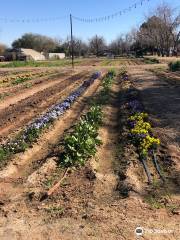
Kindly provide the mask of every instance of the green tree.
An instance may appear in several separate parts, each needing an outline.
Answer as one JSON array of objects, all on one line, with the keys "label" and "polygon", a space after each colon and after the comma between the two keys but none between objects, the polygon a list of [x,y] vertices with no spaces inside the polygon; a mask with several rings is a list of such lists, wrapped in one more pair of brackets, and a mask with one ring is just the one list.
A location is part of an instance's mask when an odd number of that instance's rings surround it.
[{"label": "green tree", "polygon": [[12,47],[15,48],[28,48],[36,50],[40,52],[45,51],[43,52],[48,52],[53,50],[60,45],[59,44],[56,40],[55,40],[49,37],[43,35],[30,33],[26,33],[20,38],[16,40],[12,43]]}]

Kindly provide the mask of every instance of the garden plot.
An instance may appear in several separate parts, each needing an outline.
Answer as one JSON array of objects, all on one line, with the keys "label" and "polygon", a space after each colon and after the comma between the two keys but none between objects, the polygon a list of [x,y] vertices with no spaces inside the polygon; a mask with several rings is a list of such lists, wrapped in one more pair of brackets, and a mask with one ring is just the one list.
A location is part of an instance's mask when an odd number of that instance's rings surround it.
[{"label": "garden plot", "polygon": [[[26,198],[23,197],[23,192],[26,191],[26,185],[24,184],[16,185],[16,196],[14,195],[15,191],[4,192],[4,187],[7,188],[7,181],[10,184],[8,189],[12,189],[10,186],[12,183],[18,184],[21,175],[24,180],[22,181],[26,182],[26,179],[35,169],[36,166],[37,168],[43,163],[42,160],[44,158],[46,159],[48,155],[52,150],[51,148],[56,145],[64,131],[71,126],[75,121],[79,119],[79,115],[80,115],[85,111],[88,106],[88,104],[91,100],[92,96],[97,90],[101,81],[97,80],[96,79],[95,83],[88,87],[88,89],[72,106],[63,117],[55,121],[54,125],[48,129],[46,134],[45,132],[42,137],[37,144],[34,144],[33,149],[29,149],[23,154],[17,156],[16,160],[13,161],[14,163],[9,165],[1,174],[1,180],[5,177],[3,181],[1,187],[1,195],[3,199],[8,198],[14,199],[13,206],[7,202],[6,206],[9,210],[13,208],[19,200],[15,197],[19,196],[25,202],[21,206],[26,204]],[[25,214],[25,212],[29,208],[28,206],[24,211],[22,207],[19,213],[23,210]],[[14,161],[19,161],[17,166]],[[13,179],[11,183],[7,179]],[[14,221],[16,217],[11,216]],[[16,170],[14,168],[15,164],[17,167]],[[28,193],[31,188],[28,188]],[[86,84],[90,85],[87,82]]]},{"label": "garden plot", "polygon": [[1,93],[7,96],[1,99],[0,106],[1,111],[2,109],[7,107],[12,104],[15,104],[21,100],[22,100],[39,92],[55,85],[63,81],[67,78],[71,76],[76,72],[71,73],[64,71],[66,72],[61,72],[57,74],[43,78],[39,78],[35,79],[28,83],[28,84],[32,84],[31,85],[27,87],[27,86],[20,84],[21,85],[5,88],[2,89],[5,90]]},{"label": "garden plot", "polygon": [[35,71],[33,75],[30,73],[25,73],[17,75],[10,76],[9,79],[12,79],[7,83],[1,83],[0,90],[0,102],[2,106],[5,102],[5,100],[14,98],[12,101],[14,102],[16,100],[17,102],[19,98],[18,94],[19,96],[23,91],[23,93],[29,89],[40,87],[47,84],[48,83],[52,82],[53,79],[54,81],[59,78],[62,77],[68,76],[68,72],[63,70],[59,71],[57,70],[53,70],[55,71],[37,72]]},{"label": "garden plot", "polygon": [[14,75],[5,76],[1,77],[0,81],[1,85],[6,86],[16,85],[21,84],[27,81],[31,80],[35,78],[42,77],[50,74],[54,72],[52,71],[38,71],[32,72],[26,71],[28,72],[17,72],[12,74]]},{"label": "garden plot", "polygon": [[78,86],[85,78],[89,76],[86,71],[81,73],[70,76],[72,77],[60,79],[54,83],[51,81],[48,87],[39,88],[35,88],[35,91],[30,92],[31,94],[26,95],[14,104],[7,102],[5,102],[9,105],[1,109],[0,114],[1,118],[0,122],[1,126],[1,137],[8,136],[13,131],[18,129],[30,121],[34,117],[46,110],[49,107],[54,104],[65,96]]},{"label": "garden plot", "polygon": [[[152,191],[149,191],[150,195],[151,196],[147,196],[148,201],[155,205],[160,207],[164,204],[159,199],[163,194],[166,195],[166,205],[174,205],[175,209],[178,208],[180,201],[178,192],[178,186],[180,182],[179,176],[180,164],[179,166],[180,147],[180,143],[179,139],[180,131],[179,119],[180,117],[179,112],[180,100],[179,96],[180,90],[180,86],[178,81],[175,82],[168,78],[158,77],[148,71],[138,69],[131,72],[134,85],[140,93],[143,104],[145,108],[148,112],[150,116],[151,121],[154,125],[153,132],[156,136],[158,136],[161,142],[160,147],[158,154],[158,158],[160,162],[160,168],[166,180],[165,188],[159,186],[161,186],[160,182],[156,180],[156,173],[152,170],[152,177],[154,182],[157,186]],[[150,169],[152,169],[153,165],[149,165]]]},{"label": "garden plot", "polygon": [[125,58],[119,58],[117,59],[110,59],[102,60],[101,65],[102,66],[106,66],[119,67],[131,65],[137,65],[142,64],[142,60],[137,59]]},{"label": "garden plot", "polygon": [[[1,204],[0,211],[1,217],[0,238],[10,236],[14,238],[21,236],[25,239],[34,236],[40,239],[46,235],[47,239],[77,239],[81,240],[88,239],[135,239],[134,229],[138,226],[150,229],[170,230],[168,234],[155,235],[157,240],[168,239],[176,240],[178,236],[179,200],[178,183],[179,179],[178,138],[179,130],[178,121],[179,117],[178,113],[179,86],[159,78],[150,72],[146,70],[144,66],[131,66],[127,69],[130,77],[126,75],[122,77],[118,76],[111,87],[108,97],[104,99],[106,104],[102,106],[103,115],[102,124],[98,130],[102,143],[96,150],[96,154],[87,161],[84,166],[71,166],[71,160],[81,162],[82,154],[93,153],[93,148],[88,151],[88,146],[94,145],[92,138],[88,139],[90,145],[74,138],[82,125],[77,125],[81,122],[80,117],[85,116],[90,110],[90,104],[94,103],[94,96],[98,96],[101,89],[102,80],[96,80],[59,119],[55,120],[53,124],[43,130],[42,135],[23,153],[19,153],[14,156],[5,168],[1,170],[0,188]],[[148,166],[151,173],[152,183],[148,184],[147,178],[142,163],[139,159],[137,145],[133,145],[128,132],[138,129],[131,129],[129,119],[136,104],[130,101],[130,96],[138,96],[138,108],[148,113],[148,121],[152,126],[151,133],[155,140],[160,139],[157,155],[161,170],[166,181],[164,184],[158,173],[148,159]],[[48,191],[52,189],[61,180],[62,180],[53,193],[47,196]],[[81,144],[85,144],[86,153],[77,150]],[[68,154],[63,155],[64,143],[67,143],[66,148]],[[144,239],[154,240],[154,235],[149,235]],[[34,126],[39,127],[40,122],[33,121]],[[66,163],[63,168],[59,168],[59,163]],[[57,112],[61,113],[62,108],[57,107]],[[147,122],[146,116],[144,115],[143,124]],[[53,112],[53,118],[57,117],[57,113]],[[90,127],[90,122],[84,122]],[[148,65],[148,69],[153,68]],[[75,141],[80,141],[77,145]]]},{"label": "garden plot", "polygon": [[71,106],[76,100],[79,97],[93,84],[96,79],[100,77],[100,75],[98,72],[88,77],[89,79],[88,80],[84,80],[81,85],[77,87],[69,94],[62,100],[59,99],[58,103],[57,103],[53,105],[44,113],[37,117],[29,124],[16,136],[1,144],[1,160],[2,162],[7,159],[12,155],[16,153],[23,152],[24,152],[27,147],[33,143],[43,130],[50,126],[57,118],[65,113]]}]

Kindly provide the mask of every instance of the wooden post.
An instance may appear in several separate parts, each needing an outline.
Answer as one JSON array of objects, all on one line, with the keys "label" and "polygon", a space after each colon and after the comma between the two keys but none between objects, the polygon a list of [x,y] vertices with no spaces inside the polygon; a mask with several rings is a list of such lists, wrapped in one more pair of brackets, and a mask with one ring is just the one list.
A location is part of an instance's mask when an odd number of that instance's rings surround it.
[{"label": "wooden post", "polygon": [[72,16],[70,13],[70,20],[71,34],[71,51],[72,65],[73,70],[74,68],[74,48],[73,35],[73,31],[72,20]]}]

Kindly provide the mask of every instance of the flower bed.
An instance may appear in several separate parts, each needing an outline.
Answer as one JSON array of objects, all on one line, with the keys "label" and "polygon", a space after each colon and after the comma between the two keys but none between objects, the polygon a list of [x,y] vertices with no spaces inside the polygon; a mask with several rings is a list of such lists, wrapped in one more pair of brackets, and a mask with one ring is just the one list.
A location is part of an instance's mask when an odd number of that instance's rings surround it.
[{"label": "flower bed", "polygon": [[[160,140],[157,138],[153,137],[152,131],[152,127],[148,119],[148,114],[144,111],[144,107],[143,106],[137,97],[137,93],[136,95],[134,91],[133,92],[127,104],[126,104],[129,114],[129,116],[127,120],[127,124],[129,131],[129,137],[131,141],[136,148],[139,155],[139,157],[143,165],[148,178],[148,182],[151,183],[152,181],[150,172],[147,166],[147,158],[152,157],[154,165],[160,177],[163,179],[163,177],[161,174],[160,169],[157,162],[156,152],[160,144]],[[127,73],[121,75],[123,79],[127,81],[128,77]]]},{"label": "flower bed", "polygon": [[60,116],[64,114],[66,110],[70,108],[70,107],[76,100],[79,96],[83,94],[88,87],[93,83],[95,79],[99,78],[102,74],[99,72],[95,72],[91,77],[89,80],[84,81],[82,85],[79,87],[67,97],[64,101],[57,104],[51,107],[48,112],[47,112],[43,115],[42,115],[25,128],[16,138],[5,143],[0,145],[0,161],[6,160],[10,155],[20,152],[24,151],[39,135],[45,127],[46,127],[56,119]]},{"label": "flower bed", "polygon": [[[138,108],[139,112],[130,107],[130,110],[132,110],[132,114],[128,119],[128,123],[130,130],[130,137],[135,146],[137,147],[140,158],[147,158],[149,151],[153,149],[156,150],[158,145],[160,144],[160,140],[157,138],[155,138],[152,136],[151,129],[152,128],[149,122],[148,121],[148,114],[140,111]],[[132,106],[132,102],[130,102],[129,101],[128,106]]]},{"label": "flower bed", "polygon": [[129,78],[127,71],[125,68],[122,68],[120,73],[122,80],[127,81]]}]

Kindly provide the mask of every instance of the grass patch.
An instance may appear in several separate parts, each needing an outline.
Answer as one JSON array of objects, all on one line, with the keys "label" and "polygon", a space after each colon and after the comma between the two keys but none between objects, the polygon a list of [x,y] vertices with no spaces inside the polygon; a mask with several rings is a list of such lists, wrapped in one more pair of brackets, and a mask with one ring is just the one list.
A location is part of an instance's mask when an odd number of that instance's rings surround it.
[{"label": "grass patch", "polygon": [[[67,66],[71,65],[71,60],[69,59],[64,59],[66,60],[46,61],[15,61],[8,63],[0,65],[0,67],[5,68],[28,67],[50,67]],[[73,62],[76,64],[80,63],[83,61],[79,59],[78,59]]]},{"label": "grass patch", "polygon": [[156,64],[160,63],[158,59],[154,58],[144,58],[144,63],[149,64]]},{"label": "grass patch", "polygon": [[157,196],[149,195],[145,197],[145,200],[152,208],[157,209],[164,208],[164,204],[160,203],[159,200],[160,200]]},{"label": "grass patch", "polygon": [[65,209],[63,207],[57,206],[50,206],[46,208],[45,207],[45,211],[53,216],[55,215],[56,217],[57,215],[60,216],[64,213]]}]

